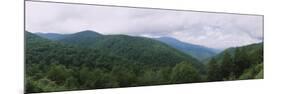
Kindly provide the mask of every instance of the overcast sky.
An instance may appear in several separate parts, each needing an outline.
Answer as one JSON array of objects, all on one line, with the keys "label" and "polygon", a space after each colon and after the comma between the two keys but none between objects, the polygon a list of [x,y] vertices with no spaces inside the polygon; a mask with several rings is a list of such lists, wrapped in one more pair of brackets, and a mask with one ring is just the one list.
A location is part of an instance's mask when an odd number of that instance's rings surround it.
[{"label": "overcast sky", "polygon": [[59,33],[67,34],[87,30],[93,30],[102,34],[123,34],[135,36],[140,36],[156,38],[159,37],[170,37],[175,38],[181,41],[201,45],[212,48],[219,48],[217,49],[239,46],[255,43],[262,42],[263,36],[263,20],[262,16],[244,15],[209,13],[185,11],[158,10],[152,9],[142,9],[119,7],[96,6],[90,5],[84,5],[62,4],[55,3],[33,2],[27,2],[26,7],[26,29],[30,32]]}]

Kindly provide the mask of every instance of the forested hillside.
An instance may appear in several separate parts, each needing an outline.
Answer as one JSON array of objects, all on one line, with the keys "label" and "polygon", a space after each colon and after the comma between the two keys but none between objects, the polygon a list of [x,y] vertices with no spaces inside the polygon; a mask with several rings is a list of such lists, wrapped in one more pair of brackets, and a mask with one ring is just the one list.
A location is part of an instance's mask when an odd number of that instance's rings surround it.
[{"label": "forested hillside", "polygon": [[230,48],[227,49],[215,56],[214,56],[205,64],[191,56],[192,53],[187,53],[177,49],[167,44],[154,39],[142,37],[136,37],[125,35],[103,35],[96,32],[88,30],[76,33],[64,35],[52,34],[43,34],[39,35],[25,31],[26,41],[25,53],[26,71],[26,92],[45,92],[71,90],[99,89],[104,88],[126,87],[169,84],[188,83],[212,81],[238,80],[249,79],[259,79],[263,78],[263,43],[252,44],[240,47]]},{"label": "forested hillside", "polygon": [[67,36],[66,36],[60,40],[50,40],[36,35],[29,32],[25,32],[26,38],[26,48],[25,52],[26,58],[26,92],[45,92],[67,90],[100,89],[101,88],[126,87],[133,86],[156,85],[165,84],[198,82],[205,81],[205,66],[190,56],[170,47],[165,44],[151,39],[139,37],[134,37],[123,35],[101,35],[94,32],[86,31]]},{"label": "forested hillside", "polygon": [[136,61],[141,63],[152,64],[156,63],[157,65],[162,64],[174,64],[183,61],[187,61],[196,63],[200,63],[197,60],[189,55],[183,53],[165,44],[152,39],[141,37],[134,37],[126,35],[102,35],[93,31],[84,31],[78,33],[72,34],[60,40],[59,41],[63,43],[75,45],[84,47],[93,48],[103,52],[104,54],[108,54],[117,55],[119,56],[127,59]]},{"label": "forested hillside", "polygon": [[199,60],[202,61],[209,58],[215,56],[218,52],[219,54],[219,51],[215,49],[209,48],[199,45],[192,44],[183,42],[173,38],[167,37],[159,37],[161,38],[156,38],[156,40],[158,40],[164,43],[166,43],[166,44],[187,54],[189,54]]},{"label": "forested hillside", "polygon": [[233,80],[254,79],[262,79],[263,77],[263,43],[256,43],[258,44],[253,44],[245,46],[227,49],[218,55],[212,58],[209,62],[207,66],[208,68],[208,80],[211,81]]}]

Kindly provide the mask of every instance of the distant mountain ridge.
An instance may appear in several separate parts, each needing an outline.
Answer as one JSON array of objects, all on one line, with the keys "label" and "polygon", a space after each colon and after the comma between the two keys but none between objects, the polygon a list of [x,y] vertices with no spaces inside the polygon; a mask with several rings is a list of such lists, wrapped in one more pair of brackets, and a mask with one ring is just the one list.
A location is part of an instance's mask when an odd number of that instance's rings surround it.
[{"label": "distant mountain ridge", "polygon": [[[75,45],[83,47],[92,48],[100,51],[104,53],[104,54],[115,55],[123,57],[129,60],[132,60],[144,63],[161,63],[166,64],[181,63],[179,62],[184,61],[193,62],[194,66],[202,67],[201,63],[191,56],[175,49],[166,44],[150,38],[130,36],[126,35],[103,35],[94,31],[86,30],[87,31],[83,31],[71,34],[68,34],[59,39],[54,41],[56,41],[72,45]],[[46,38],[49,39],[51,38]]]},{"label": "distant mountain ridge", "polygon": [[78,33],[69,34],[63,38],[62,38],[56,41],[58,41],[66,43],[85,45],[83,46],[88,45],[89,45],[93,43],[94,40],[95,42],[98,38],[97,37],[101,38],[103,35],[94,31],[88,30],[84,30],[86,31],[76,32]]},{"label": "distant mountain ridge", "polygon": [[[65,43],[88,47],[102,50],[104,53],[111,54],[116,54],[120,56],[135,60],[140,60],[147,63],[157,62],[157,60],[159,60],[164,59],[163,57],[167,58],[171,58],[172,61],[162,61],[165,62],[169,63],[176,62],[172,60],[176,60],[178,63],[179,61],[184,59],[189,60],[193,62],[199,62],[194,58],[174,49],[165,44],[155,40],[149,38],[141,37],[134,37],[126,35],[102,35],[93,31],[84,31],[76,33],[68,35],[68,36],[58,41]],[[155,56],[160,56],[158,57],[153,57]],[[143,58],[148,58],[146,59]]]},{"label": "distant mountain ridge", "polygon": [[191,54],[196,55],[191,52],[184,53],[183,51],[187,49],[187,51],[195,51],[195,53],[200,53],[200,51],[206,51],[201,56],[203,57],[208,51],[212,51],[214,50],[203,46],[185,43],[172,38],[162,38],[162,41],[151,38],[122,35],[103,35],[94,31],[87,30],[71,34],[43,34],[39,35],[25,31],[25,61],[26,67],[25,69],[27,93],[52,92],[57,91],[95,89],[139,86],[158,85],[203,82],[216,81],[244,80],[245,79],[263,79],[263,42],[237,47],[231,47],[213,56],[209,57],[210,61],[208,61],[204,64],[193,56]]},{"label": "distant mountain ridge", "polygon": [[197,59],[201,61],[205,59],[209,58],[216,55],[216,54],[220,52],[219,51],[215,49],[210,48],[199,45],[197,45],[193,44],[180,41],[174,38],[168,37],[159,37],[161,38],[156,38],[156,40],[160,41],[169,45],[172,47],[173,47],[187,54],[189,54],[196,58]]},{"label": "distant mountain ridge", "polygon": [[[25,41],[26,45],[25,50],[25,59],[27,80],[28,92],[33,92],[35,93],[45,91],[54,91],[79,89],[94,89],[124,87],[134,86],[155,85],[181,83],[188,83],[204,81],[204,76],[206,73],[206,68],[203,64],[191,56],[175,49],[166,44],[150,38],[129,36],[125,35],[103,35],[90,31],[85,31],[72,34],[69,34],[58,40],[49,40],[51,39],[41,37],[33,33],[25,32]],[[184,79],[181,78],[185,75]]]},{"label": "distant mountain ridge", "polygon": [[103,34],[100,34],[94,31],[90,30],[86,30],[72,34],[66,34],[52,33],[42,33],[38,32],[40,33],[34,33],[37,35],[44,38],[51,40],[60,40],[66,37],[73,37],[82,35],[83,37],[90,38],[94,36],[92,35],[96,36],[100,36]]},{"label": "distant mountain ridge", "polygon": [[65,34],[51,33],[34,33],[37,35],[44,38],[51,40],[59,40],[65,37],[67,35]]},{"label": "distant mountain ridge", "polygon": [[[122,38],[129,37],[131,36],[123,35],[103,35],[94,31],[90,30],[87,30],[83,31],[71,34],[66,34],[48,33],[36,33],[36,35],[38,35],[44,38],[52,40],[59,41],[66,43],[78,44],[83,45],[92,46],[99,43],[102,39],[104,41],[110,38],[118,40],[117,38]],[[198,45],[182,42],[176,39],[168,37],[161,37],[159,38],[154,39],[161,42],[162,42],[184,53],[190,55],[195,58],[201,61],[208,58],[213,56],[220,52],[214,49],[213,49]],[[94,44],[93,41],[96,41]],[[99,44],[103,44],[103,41],[102,43]],[[107,39],[104,38],[107,37]]]}]

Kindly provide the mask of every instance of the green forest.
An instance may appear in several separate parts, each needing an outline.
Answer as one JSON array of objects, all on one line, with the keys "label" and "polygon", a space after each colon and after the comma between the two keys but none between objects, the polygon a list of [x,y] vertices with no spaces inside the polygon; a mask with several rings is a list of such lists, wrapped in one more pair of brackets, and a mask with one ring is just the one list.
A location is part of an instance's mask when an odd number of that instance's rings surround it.
[{"label": "green forest", "polygon": [[206,60],[204,62],[196,59],[191,55],[180,51],[162,42],[148,38],[123,35],[104,35],[91,31],[85,31],[67,35],[61,35],[59,39],[58,37],[52,39],[40,36],[36,34],[25,31],[25,87],[27,93],[42,92],[64,91],[71,90],[101,89],[106,88],[128,87],[158,85],[202,82],[221,81],[235,80],[256,79],[263,79],[263,43],[259,43],[233,48],[229,48]]}]

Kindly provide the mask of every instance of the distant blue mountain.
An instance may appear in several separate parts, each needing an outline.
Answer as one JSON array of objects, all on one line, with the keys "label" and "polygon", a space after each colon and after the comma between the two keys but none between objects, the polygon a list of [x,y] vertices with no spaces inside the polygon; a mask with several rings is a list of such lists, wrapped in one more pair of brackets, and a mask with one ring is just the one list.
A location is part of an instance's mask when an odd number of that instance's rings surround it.
[{"label": "distant blue mountain", "polygon": [[53,40],[59,40],[65,37],[67,35],[63,34],[51,33],[34,33],[37,35],[46,39]]},{"label": "distant blue mountain", "polygon": [[[213,56],[217,54],[218,52],[217,50],[209,48],[203,46],[197,45],[192,44],[183,42],[173,38],[167,37],[160,37],[162,38],[157,38],[155,39],[166,44],[186,54],[190,55],[195,58],[201,61],[208,58]],[[67,43],[77,43],[86,45],[93,44],[92,42],[94,42],[97,40],[103,39],[106,36],[94,31],[89,30],[85,30],[77,33],[71,34],[67,34],[49,33],[36,33],[36,35],[50,40],[59,41]],[[110,37],[109,35],[108,37]]]},{"label": "distant blue mountain", "polygon": [[94,36],[94,38],[98,36],[102,36],[103,35],[99,33],[91,30],[87,30],[79,32],[72,34],[71,34],[66,37],[78,37],[76,36],[87,38],[93,38]]},{"label": "distant blue mountain", "polygon": [[90,38],[94,38],[98,36],[102,36],[102,34],[100,34],[94,31],[88,30],[84,30],[86,31],[77,32],[79,33],[70,34],[66,34],[50,33],[34,33],[37,35],[44,38],[51,40],[59,40],[68,39],[72,37],[76,37],[78,36],[85,39]]},{"label": "distant blue mountain", "polygon": [[168,45],[176,49],[192,56],[197,59],[201,61],[216,55],[219,51],[219,50],[214,49],[206,47],[199,45],[197,45],[193,44],[180,41],[174,38],[168,37],[159,37],[161,38],[156,38],[156,40],[160,41],[167,44]]}]

